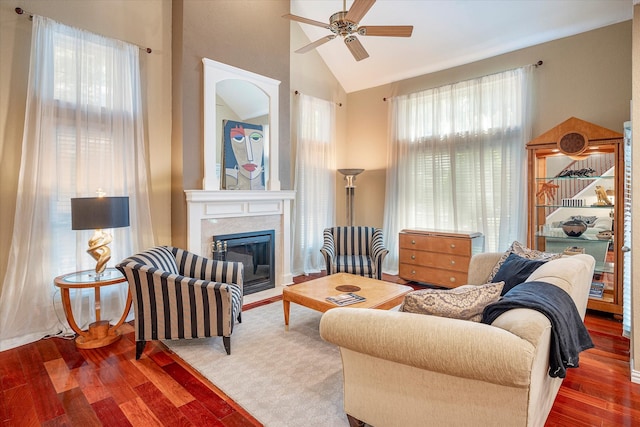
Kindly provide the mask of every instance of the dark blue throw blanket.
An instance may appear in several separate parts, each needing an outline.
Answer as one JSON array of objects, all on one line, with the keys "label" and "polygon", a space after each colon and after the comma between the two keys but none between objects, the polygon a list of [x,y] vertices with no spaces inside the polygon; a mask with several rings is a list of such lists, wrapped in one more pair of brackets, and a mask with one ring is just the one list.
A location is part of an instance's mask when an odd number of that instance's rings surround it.
[{"label": "dark blue throw blanket", "polygon": [[526,308],[533,309],[542,313],[551,321],[551,345],[549,357],[549,376],[562,378],[566,377],[566,368],[578,367],[579,353],[594,346],[590,336],[580,316],[570,295],[562,289],[546,282],[533,281],[519,284],[506,293],[501,300],[486,307],[483,312],[482,323],[490,324],[505,311],[516,308]]}]

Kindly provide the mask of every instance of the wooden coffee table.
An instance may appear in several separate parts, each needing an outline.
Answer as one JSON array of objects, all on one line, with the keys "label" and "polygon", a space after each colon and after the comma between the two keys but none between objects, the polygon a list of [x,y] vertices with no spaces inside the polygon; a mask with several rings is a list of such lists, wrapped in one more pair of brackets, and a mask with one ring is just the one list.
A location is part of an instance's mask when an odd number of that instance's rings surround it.
[{"label": "wooden coffee table", "polygon": [[[379,280],[346,273],[337,273],[302,283],[285,287],[282,294],[283,300],[285,327],[288,331],[290,307],[291,302],[322,312],[339,306],[326,300],[328,297],[350,292],[365,297],[366,301],[342,307],[389,309],[401,304],[405,295],[414,289],[409,286],[395,284]],[[358,290],[343,289],[345,286],[361,288]]]}]

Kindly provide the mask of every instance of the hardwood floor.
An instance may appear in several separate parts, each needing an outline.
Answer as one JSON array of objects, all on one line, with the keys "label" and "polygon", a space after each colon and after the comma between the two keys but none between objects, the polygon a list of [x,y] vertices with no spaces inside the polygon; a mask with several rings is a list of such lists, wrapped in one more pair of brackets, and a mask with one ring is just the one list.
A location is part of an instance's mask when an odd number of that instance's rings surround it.
[{"label": "hardwood floor", "polygon": [[[96,425],[115,426],[258,426],[262,425],[212,384],[198,374],[160,343],[149,343],[142,358],[136,362],[133,327],[129,324],[123,326],[125,334],[121,340],[104,348],[92,350],[77,350],[74,341],[57,338],[46,339],[0,353],[0,419],[2,426],[92,426]],[[640,425],[640,385],[629,382],[629,341],[621,336],[621,322],[601,313],[589,312],[585,321],[596,347],[581,353],[579,369],[569,369],[546,425],[550,426],[627,426]],[[246,310],[272,301],[267,301],[244,306]],[[307,280],[311,277],[297,278],[296,282]],[[393,277],[386,276],[386,280],[395,281]]]}]

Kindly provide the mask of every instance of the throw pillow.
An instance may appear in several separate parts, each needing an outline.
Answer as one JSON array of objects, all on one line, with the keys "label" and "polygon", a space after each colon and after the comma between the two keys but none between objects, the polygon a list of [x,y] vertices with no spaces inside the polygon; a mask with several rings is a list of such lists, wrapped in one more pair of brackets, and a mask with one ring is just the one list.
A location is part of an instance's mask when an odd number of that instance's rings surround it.
[{"label": "throw pillow", "polygon": [[500,282],[481,285],[466,285],[451,289],[428,289],[413,291],[407,294],[399,311],[414,313],[433,315],[444,317],[480,322],[484,308],[489,304],[495,302],[499,299],[504,283]]},{"label": "throw pillow", "polygon": [[492,280],[495,282],[504,282],[504,286],[501,293],[503,295],[517,285],[526,281],[530,274],[543,264],[549,260],[544,259],[540,260],[532,259],[534,260],[527,259],[519,256],[514,253],[511,253],[502,265]]},{"label": "throw pillow", "polygon": [[514,241],[507,251],[500,258],[493,268],[486,282],[492,282],[495,276],[504,262],[512,252],[523,258],[530,259],[537,259],[539,260],[544,259],[548,261],[562,257],[562,254],[544,252],[528,248],[524,245],[516,241]]}]

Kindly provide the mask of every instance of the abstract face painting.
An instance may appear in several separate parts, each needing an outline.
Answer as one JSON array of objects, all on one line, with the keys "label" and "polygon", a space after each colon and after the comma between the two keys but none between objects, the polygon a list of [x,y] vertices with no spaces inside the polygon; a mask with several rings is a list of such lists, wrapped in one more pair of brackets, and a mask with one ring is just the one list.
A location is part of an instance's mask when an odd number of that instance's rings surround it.
[{"label": "abstract face painting", "polygon": [[234,189],[243,190],[261,190],[265,189],[264,180],[263,155],[264,147],[263,126],[228,120],[224,120],[224,165],[225,171],[224,188],[230,190]]}]

